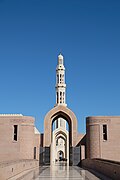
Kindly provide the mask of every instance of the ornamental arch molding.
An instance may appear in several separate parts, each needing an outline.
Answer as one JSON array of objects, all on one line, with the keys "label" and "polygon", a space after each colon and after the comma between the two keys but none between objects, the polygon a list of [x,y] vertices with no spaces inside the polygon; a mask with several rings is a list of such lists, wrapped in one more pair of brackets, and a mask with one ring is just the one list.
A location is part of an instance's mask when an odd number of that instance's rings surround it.
[{"label": "ornamental arch molding", "polygon": [[77,131],[77,119],[75,115],[70,109],[65,106],[60,105],[58,106],[57,106],[50,110],[46,115],[44,121],[44,147],[50,147],[51,143],[52,135],[52,126],[53,122],[57,119],[55,118],[62,117],[67,121],[69,125],[70,137],[70,142],[72,147],[74,147],[76,145],[77,135],[78,134]]}]

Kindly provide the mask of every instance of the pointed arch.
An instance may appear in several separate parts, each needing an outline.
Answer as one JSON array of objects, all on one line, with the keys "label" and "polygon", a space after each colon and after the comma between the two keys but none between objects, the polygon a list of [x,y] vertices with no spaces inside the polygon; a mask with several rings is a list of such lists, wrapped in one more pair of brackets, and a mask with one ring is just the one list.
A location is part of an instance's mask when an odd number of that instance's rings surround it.
[{"label": "pointed arch", "polygon": [[46,115],[44,121],[44,147],[50,147],[51,143],[51,137],[52,129],[52,125],[55,120],[60,117],[62,117],[68,122],[69,126],[70,140],[71,146],[75,147],[74,146],[76,145],[77,135],[77,119],[75,115],[70,109],[65,106],[64,106],[61,105],[57,106],[50,110]]}]

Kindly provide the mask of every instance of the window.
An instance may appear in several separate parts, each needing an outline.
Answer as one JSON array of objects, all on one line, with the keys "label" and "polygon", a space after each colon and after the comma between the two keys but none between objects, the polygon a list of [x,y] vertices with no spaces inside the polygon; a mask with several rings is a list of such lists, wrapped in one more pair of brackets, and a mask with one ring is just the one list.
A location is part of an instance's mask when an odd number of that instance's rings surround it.
[{"label": "window", "polygon": [[57,83],[59,83],[59,75],[57,73]]},{"label": "window", "polygon": [[36,147],[34,147],[34,159],[36,159]]},{"label": "window", "polygon": [[62,97],[62,92],[60,92],[60,97]]},{"label": "window", "polygon": [[60,82],[61,84],[61,79],[62,75],[60,73]]},{"label": "window", "polygon": [[107,125],[103,125],[103,140],[106,141],[107,139]]},{"label": "window", "polygon": [[56,146],[58,146],[58,138],[56,141]]},{"label": "window", "polygon": [[17,136],[18,132],[18,125],[14,125],[13,129],[14,128],[13,132],[14,130],[13,135],[13,140],[16,141],[17,141],[18,137],[17,138],[18,134]]},{"label": "window", "polygon": [[58,128],[58,120],[56,120],[56,128]]},{"label": "window", "polygon": [[58,91],[57,93],[57,104],[58,102]]}]

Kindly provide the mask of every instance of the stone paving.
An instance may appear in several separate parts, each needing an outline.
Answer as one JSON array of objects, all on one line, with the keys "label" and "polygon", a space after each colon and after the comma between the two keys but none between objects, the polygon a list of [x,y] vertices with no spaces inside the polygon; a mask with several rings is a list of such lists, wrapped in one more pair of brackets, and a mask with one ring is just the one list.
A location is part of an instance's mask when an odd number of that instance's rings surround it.
[{"label": "stone paving", "polygon": [[28,172],[23,172],[12,178],[9,179],[11,180],[112,180],[103,175],[96,172],[94,172],[92,173],[87,170],[85,170],[79,167],[75,166],[66,166],[62,164],[56,164],[58,165],[50,166],[43,166],[39,168],[32,170],[28,170]]},{"label": "stone paving", "polygon": [[41,172],[35,180],[79,180],[77,179],[82,180],[96,180],[100,179],[98,178],[94,175],[88,171],[75,166],[70,166],[54,165],[56,166],[47,167],[43,167],[43,171],[42,169]]}]

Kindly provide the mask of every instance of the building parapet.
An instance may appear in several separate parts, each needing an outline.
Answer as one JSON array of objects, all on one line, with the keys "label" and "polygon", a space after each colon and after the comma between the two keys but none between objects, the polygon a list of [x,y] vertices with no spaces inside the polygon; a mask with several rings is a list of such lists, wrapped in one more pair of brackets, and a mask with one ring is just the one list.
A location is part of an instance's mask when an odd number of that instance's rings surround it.
[{"label": "building parapet", "polygon": [[0,114],[0,116],[24,116],[21,114]]}]

